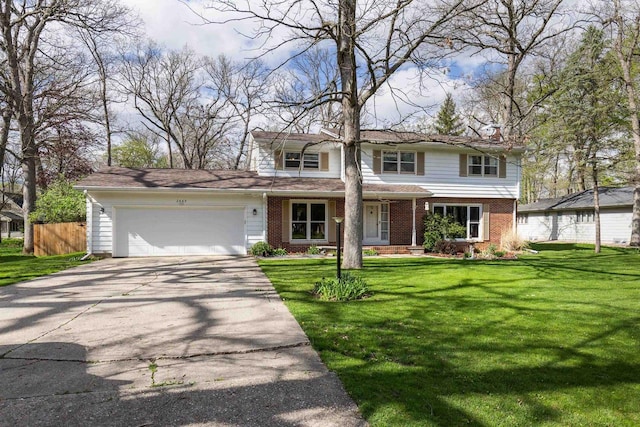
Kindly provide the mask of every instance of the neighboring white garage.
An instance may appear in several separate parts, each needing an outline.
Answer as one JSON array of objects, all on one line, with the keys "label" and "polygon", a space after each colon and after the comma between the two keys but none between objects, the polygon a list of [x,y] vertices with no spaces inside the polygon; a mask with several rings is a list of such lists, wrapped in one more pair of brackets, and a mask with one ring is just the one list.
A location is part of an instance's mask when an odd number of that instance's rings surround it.
[{"label": "neighboring white garage", "polygon": [[185,255],[246,255],[245,207],[206,207],[202,208],[146,207],[114,207],[114,240],[114,257],[160,256]]}]

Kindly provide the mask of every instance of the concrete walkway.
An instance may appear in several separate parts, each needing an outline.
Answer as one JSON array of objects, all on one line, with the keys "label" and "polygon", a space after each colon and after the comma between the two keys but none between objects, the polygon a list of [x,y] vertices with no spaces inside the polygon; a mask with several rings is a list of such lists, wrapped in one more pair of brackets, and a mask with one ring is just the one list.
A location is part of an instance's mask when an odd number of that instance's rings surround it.
[{"label": "concrete walkway", "polygon": [[336,376],[328,371],[309,344],[308,340],[253,259],[241,257],[186,257],[178,258],[107,259],[35,280],[0,288],[0,425],[123,425],[136,426],[179,425],[251,426],[359,426],[365,424]]}]

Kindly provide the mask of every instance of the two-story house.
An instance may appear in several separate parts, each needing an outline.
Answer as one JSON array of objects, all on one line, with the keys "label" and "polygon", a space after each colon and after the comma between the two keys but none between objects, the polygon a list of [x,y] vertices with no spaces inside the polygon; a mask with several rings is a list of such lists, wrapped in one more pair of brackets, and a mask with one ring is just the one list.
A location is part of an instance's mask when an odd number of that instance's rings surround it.
[{"label": "two-story house", "polygon": [[[303,251],[311,245],[332,246],[336,244],[336,227],[331,218],[344,215],[343,152],[339,134],[326,130],[316,134],[298,134],[270,132],[253,132],[251,140],[249,171],[234,171],[106,168],[87,177],[77,187],[86,191],[87,198],[88,252],[127,256],[210,254],[244,254],[256,241],[266,241],[275,247],[283,247],[290,251]],[[520,178],[520,149],[508,149],[499,141],[457,137],[431,137],[421,134],[380,131],[362,131],[361,168],[363,180],[363,245],[376,247],[381,253],[407,253],[410,246],[422,245],[423,216],[426,210],[452,216],[467,228],[466,240],[499,243],[500,234],[514,225]]]}]

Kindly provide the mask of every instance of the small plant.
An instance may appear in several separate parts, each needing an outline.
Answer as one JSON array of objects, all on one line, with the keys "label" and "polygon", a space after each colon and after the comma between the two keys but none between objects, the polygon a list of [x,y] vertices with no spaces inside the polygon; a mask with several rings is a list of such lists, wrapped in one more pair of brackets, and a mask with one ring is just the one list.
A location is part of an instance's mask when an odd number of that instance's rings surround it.
[{"label": "small plant", "polygon": [[273,250],[272,246],[267,243],[268,242],[261,241],[260,242],[256,242],[250,249],[250,253],[254,256],[260,256],[265,257],[270,256],[272,255],[274,250]]},{"label": "small plant", "polygon": [[498,258],[501,258],[505,256],[506,252],[502,251],[497,251],[493,254]]},{"label": "small plant", "polygon": [[445,239],[437,241],[433,247],[433,251],[438,253],[445,254],[453,255],[457,254],[457,247],[455,243],[449,240],[443,240]]},{"label": "small plant", "polygon": [[288,253],[286,249],[282,248],[275,248],[277,249],[273,249],[272,254],[274,256],[284,256],[288,255]]},{"label": "small plant", "polygon": [[423,245],[427,251],[435,251],[435,244],[442,240],[461,238],[466,236],[466,228],[455,221],[454,217],[448,216],[443,217],[439,214],[431,213],[430,212],[425,215],[424,220],[425,229],[424,236],[424,241]]},{"label": "small plant", "polygon": [[472,253],[470,252],[464,252],[463,257],[466,259],[470,259],[472,257]]},{"label": "small plant", "polygon": [[370,294],[368,287],[365,280],[348,272],[343,272],[341,279],[333,278],[322,278],[322,280],[316,283],[313,290],[313,294],[319,298],[326,301],[347,301],[365,298]]},{"label": "small plant", "polygon": [[363,250],[363,255],[366,256],[377,256],[378,254],[378,252],[373,248],[368,248]]},{"label": "small plant", "polygon": [[528,247],[527,242],[518,235],[516,231],[512,228],[504,232],[501,236],[501,249],[505,251],[520,251]]},{"label": "small plant", "polygon": [[307,249],[307,254],[312,255],[319,255],[321,254],[321,250],[317,246],[313,245]]}]

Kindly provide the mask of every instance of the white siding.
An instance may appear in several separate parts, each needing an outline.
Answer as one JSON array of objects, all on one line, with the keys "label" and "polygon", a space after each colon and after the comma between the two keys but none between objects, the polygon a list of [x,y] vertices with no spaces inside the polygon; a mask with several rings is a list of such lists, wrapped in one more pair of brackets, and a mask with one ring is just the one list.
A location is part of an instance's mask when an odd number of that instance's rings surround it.
[{"label": "white siding", "polygon": [[[93,200],[91,222],[90,227],[91,231],[92,253],[112,253],[113,247],[113,207],[141,207],[150,206],[174,208],[178,206],[177,200],[186,200],[184,207],[200,207],[227,206],[244,207],[247,237],[246,242],[248,249],[256,242],[264,239],[263,204],[261,196],[226,196],[186,192],[164,193],[160,194],[150,191],[146,193],[137,192],[91,192],[90,195]],[[257,215],[252,215],[255,208]],[[101,214],[101,208],[105,210]]]},{"label": "white siding", "polygon": [[[547,214],[541,213],[528,213],[528,224],[518,224],[518,234],[526,240],[537,241],[555,240],[581,242],[595,242],[595,223],[577,223],[575,211],[563,211],[559,216],[557,212]],[[617,208],[613,209],[603,208],[601,212],[601,242],[606,243],[628,243],[631,233],[631,208]]]},{"label": "white siding", "polygon": [[519,159],[513,156],[508,156],[506,178],[470,177],[459,177],[459,157],[460,151],[439,149],[431,147],[403,147],[398,150],[403,151],[414,151],[418,148],[425,150],[425,176],[387,173],[379,174],[373,174],[373,150],[391,151],[396,148],[391,149],[379,146],[366,145],[363,149],[362,158],[362,170],[364,182],[373,184],[380,183],[418,185],[433,193],[433,197],[464,197],[487,198],[508,198],[515,199],[519,198],[519,186],[520,174]]},{"label": "white siding", "polygon": [[[294,169],[286,170],[276,170],[274,157],[269,144],[262,144],[255,150],[254,165],[254,169],[262,176],[295,177],[320,178],[340,178],[341,168],[340,150],[339,145],[332,143],[327,143],[319,146],[311,147],[304,151],[310,153],[329,152],[329,171],[303,170]],[[301,151],[304,146],[304,143],[288,143],[283,147],[277,147],[285,151]]]}]

